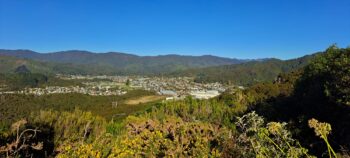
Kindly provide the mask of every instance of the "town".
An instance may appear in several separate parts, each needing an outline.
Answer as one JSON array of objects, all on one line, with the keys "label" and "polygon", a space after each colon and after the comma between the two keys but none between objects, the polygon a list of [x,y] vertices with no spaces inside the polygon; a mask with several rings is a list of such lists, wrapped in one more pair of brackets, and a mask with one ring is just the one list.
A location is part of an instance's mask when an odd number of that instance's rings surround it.
[{"label": "town", "polygon": [[85,75],[67,75],[57,74],[56,77],[65,80],[74,80],[81,81],[82,86],[68,86],[64,87],[56,86],[50,86],[38,88],[26,88],[22,90],[16,91],[10,91],[0,92],[0,94],[11,93],[41,95],[61,93],[78,93],[90,95],[95,96],[100,96],[121,95],[125,94],[129,91],[135,89],[139,89],[156,92],[159,96],[160,95],[166,96],[166,100],[177,100],[185,98],[187,96],[192,96],[198,99],[207,99],[215,97],[219,95],[225,91],[229,88],[233,88],[233,86],[224,86],[221,84],[216,82],[214,83],[196,83],[193,78],[189,77],[156,77],[134,76],[111,76],[103,75],[99,76]]}]

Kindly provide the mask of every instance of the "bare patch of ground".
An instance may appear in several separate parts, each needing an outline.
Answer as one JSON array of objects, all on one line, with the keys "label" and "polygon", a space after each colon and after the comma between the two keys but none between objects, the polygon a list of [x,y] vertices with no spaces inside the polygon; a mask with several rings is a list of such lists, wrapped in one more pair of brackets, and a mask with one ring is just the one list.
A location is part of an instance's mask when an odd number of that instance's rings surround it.
[{"label": "bare patch of ground", "polygon": [[164,96],[152,95],[150,96],[145,96],[137,98],[132,98],[125,101],[125,104],[128,105],[134,105],[144,103],[151,102],[159,100],[164,99]]}]

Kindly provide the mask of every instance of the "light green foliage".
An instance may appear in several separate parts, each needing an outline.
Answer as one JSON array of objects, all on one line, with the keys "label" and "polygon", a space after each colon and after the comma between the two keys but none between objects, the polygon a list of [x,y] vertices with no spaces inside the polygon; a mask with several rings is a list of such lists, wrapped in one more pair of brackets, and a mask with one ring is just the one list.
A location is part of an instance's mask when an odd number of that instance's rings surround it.
[{"label": "light green foliage", "polygon": [[[74,157],[89,156],[98,154],[103,157],[160,157],[165,156],[186,157],[190,156],[195,157],[219,157],[223,154],[225,145],[231,142],[232,132],[228,127],[222,125],[223,122],[229,124],[231,118],[234,113],[227,113],[231,109],[226,106],[215,101],[201,101],[188,98],[185,101],[171,102],[164,103],[157,108],[155,108],[148,112],[137,116],[129,116],[124,122],[116,122],[112,121],[106,126],[107,132],[97,139],[83,146],[77,141],[70,141],[75,142],[66,147],[61,149],[59,157]],[[230,118],[225,122],[224,117]],[[83,152],[88,150],[92,152]],[[104,145],[100,145],[102,141]]]},{"label": "light green foliage", "polygon": [[291,134],[286,128],[286,123],[272,122],[265,124],[263,118],[259,116],[254,112],[252,112],[238,118],[236,124],[240,133],[237,143],[238,143],[241,149],[243,157],[256,157],[260,158],[279,157],[298,158],[303,157],[313,157],[308,154],[308,150],[300,146],[298,141],[294,140],[291,136]]},{"label": "light green foliage", "polygon": [[[73,145],[62,151],[60,155],[62,157],[91,155],[98,154],[103,157],[288,157],[292,158],[307,157],[313,157],[308,154],[308,150],[300,146],[299,142],[292,138],[291,134],[286,128],[286,123],[272,122],[266,124],[262,118],[253,112],[238,118],[236,123],[238,130],[227,128],[231,126],[222,126],[221,120],[216,120],[217,116],[209,116],[219,114],[228,109],[209,108],[210,103],[216,103],[207,101],[199,101],[188,98],[186,101],[173,102],[169,102],[149,112],[136,116],[130,116],[122,123],[111,122],[107,127],[107,132],[99,139],[89,144],[82,146]],[[183,109],[183,104],[189,105],[187,109]],[[105,144],[102,148],[101,141]],[[198,110],[205,107],[203,111]],[[90,152],[81,152],[88,150]],[[195,106],[198,104],[203,106]],[[207,115],[206,119],[203,115]],[[102,152],[103,149],[108,150]]]},{"label": "light green foliage", "polygon": [[178,101],[165,102],[164,104],[156,108],[153,108],[147,115],[154,118],[161,120],[167,115],[175,116],[179,117],[188,122],[195,121],[207,122],[219,125],[220,124],[230,127],[234,115],[241,111],[241,107],[237,106],[238,107],[231,107],[223,102],[214,99],[212,100],[199,100],[193,99],[189,97],[184,100]]},{"label": "light green foliage", "polygon": [[[234,109],[215,100],[210,101],[204,100],[203,101],[188,98],[183,101],[167,102],[145,113],[135,116],[129,116],[124,122],[116,122],[112,121],[106,126],[107,132],[98,139],[82,147],[74,143],[62,150],[59,156],[63,157],[78,156],[84,156],[83,153],[94,154],[98,152],[103,157],[160,157],[165,156],[186,157],[190,156],[195,157],[218,157],[228,150],[226,144],[231,143],[232,132],[228,127],[233,128],[231,121],[234,114]],[[101,148],[101,142],[107,142]],[[84,152],[87,148],[93,152]],[[224,124],[228,125],[222,126]]]},{"label": "light green foliage", "polygon": [[32,115],[32,123],[40,126],[49,127],[53,129],[55,133],[54,138],[54,143],[58,148],[62,144],[73,142],[85,142],[85,141],[89,142],[102,135],[105,131],[104,129],[106,125],[106,120],[98,116],[94,116],[89,112],[85,112],[76,109],[72,113],[68,112],[46,111],[40,111],[38,115]]},{"label": "light green foliage", "polygon": [[185,122],[181,119],[177,117],[166,116],[166,117],[163,121],[140,117],[131,117],[133,116],[127,118],[127,134],[123,135],[119,145],[114,147],[111,156],[150,157],[216,157],[220,156],[220,150],[228,136],[229,131],[225,128],[221,128],[217,126],[206,123],[198,122]]}]

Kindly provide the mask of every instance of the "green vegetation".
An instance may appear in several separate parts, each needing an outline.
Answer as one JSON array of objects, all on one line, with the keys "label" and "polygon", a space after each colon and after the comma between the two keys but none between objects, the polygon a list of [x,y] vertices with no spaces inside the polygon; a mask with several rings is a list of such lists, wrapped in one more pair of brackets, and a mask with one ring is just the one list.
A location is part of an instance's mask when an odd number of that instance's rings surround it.
[{"label": "green vegetation", "polygon": [[130,80],[128,78],[125,84],[126,86],[130,86]]},{"label": "green vegetation", "polygon": [[[94,114],[102,116],[109,120],[112,119],[119,120],[123,118],[132,113],[146,109],[152,105],[152,103],[146,103],[129,106],[124,103],[130,99],[151,95],[154,95],[154,93],[146,91],[140,90],[133,90],[122,96],[91,96],[83,94],[74,93],[68,94],[56,94],[37,96],[32,95],[16,94],[4,94],[0,96],[0,109],[1,113],[0,118],[2,123],[10,123],[16,120],[27,117],[33,112],[37,112],[41,110],[50,110],[50,109],[58,111],[74,111],[74,109],[78,108],[85,111],[90,111]],[[116,101],[118,106],[114,107],[112,103],[115,103]],[[155,104],[158,101],[154,101]]]},{"label": "green vegetation", "polygon": [[26,65],[26,66],[31,72],[36,73],[40,72],[45,73],[43,72],[48,72],[48,65],[44,64],[44,63],[27,60],[23,59],[19,59],[15,57],[8,56],[4,56],[0,55],[0,64],[1,70],[0,68],[0,73],[11,73],[15,72],[16,68],[17,68],[22,65]]},{"label": "green vegetation", "polygon": [[33,73],[27,72],[29,73],[11,73],[1,74],[0,72],[0,91],[13,91],[22,90],[25,88],[33,88],[49,86],[84,86],[80,80],[63,80],[51,75],[47,76],[39,73]]},{"label": "green vegetation", "polygon": [[51,62],[34,60],[25,58],[21,58],[14,56],[8,56],[0,55],[0,73],[13,73],[19,67],[23,65],[25,65],[30,72],[35,73],[39,73],[48,75],[63,74],[83,74],[81,75],[90,74],[116,74],[120,71],[116,71],[109,67],[104,67],[96,65],[95,66],[79,64],[69,63],[63,63]]},{"label": "green vegetation", "polygon": [[[7,124],[0,125],[0,156],[18,156],[27,157],[54,156],[62,158],[79,157],[239,157],[257,157],[261,158],[280,157],[298,158],[325,157],[348,157],[350,153],[345,149],[350,149],[349,99],[350,95],[349,87],[350,81],[350,48],[342,49],[332,46],[323,53],[316,56],[314,60],[304,68],[287,73],[279,74],[273,83],[258,83],[244,90],[232,90],[210,100],[197,100],[190,97],[183,100],[163,102],[146,108],[123,119],[118,120],[105,118],[108,114],[101,110],[111,111],[103,103],[99,104],[96,100],[109,102],[113,100],[108,97],[101,97],[92,99],[84,95],[73,97],[74,103],[67,97],[78,95],[74,94],[62,97],[52,95],[45,98],[37,97],[39,104],[46,103],[47,108],[40,107],[30,115],[17,117],[11,120],[13,129]],[[0,106],[14,108],[8,105],[25,96],[4,95],[1,100],[7,100],[7,103]],[[28,106],[28,100],[17,104],[30,109],[36,106]],[[16,115],[21,106],[15,106],[19,109],[7,113]],[[81,105],[77,110],[73,104]],[[17,133],[28,133],[22,137]],[[67,109],[60,107],[67,103]],[[51,101],[46,99],[51,97],[56,99]]]},{"label": "green vegetation", "polygon": [[348,103],[350,94],[349,87],[349,80],[350,74],[349,72],[350,48],[342,49],[332,46],[326,50],[326,52],[317,56],[313,61],[302,70],[292,73],[281,75],[279,81],[272,84],[259,84],[247,90],[247,94],[250,101],[249,105],[251,109],[256,110],[259,114],[272,121],[282,121],[289,122],[294,129],[292,133],[301,140],[303,145],[310,145],[310,150],[319,157],[323,149],[327,149],[327,146],[313,146],[319,139],[307,128],[308,120],[315,118],[328,123],[332,125],[332,134],[329,135],[331,141],[328,142],[338,151],[342,149],[349,149],[350,135],[346,133],[350,133],[349,115],[350,111]]},{"label": "green vegetation", "polygon": [[171,75],[180,76],[191,76],[195,77],[195,81],[199,83],[206,82],[219,82],[228,84],[243,85],[245,86],[263,82],[270,82],[274,80],[278,74],[285,73],[295,70],[299,69],[305,66],[313,59],[315,55],[309,55],[299,58],[290,60],[268,59],[261,61],[253,61],[239,64],[218,66],[213,67],[209,67],[197,69],[193,69],[171,73]]},{"label": "green vegetation", "polygon": [[40,74],[32,73],[21,73],[17,74],[13,74],[1,75],[3,76],[0,80],[3,80],[3,82],[8,88],[8,90],[18,90],[22,89],[26,87],[31,87],[29,88],[37,87],[40,85],[46,84],[48,81],[48,77],[44,75]]}]

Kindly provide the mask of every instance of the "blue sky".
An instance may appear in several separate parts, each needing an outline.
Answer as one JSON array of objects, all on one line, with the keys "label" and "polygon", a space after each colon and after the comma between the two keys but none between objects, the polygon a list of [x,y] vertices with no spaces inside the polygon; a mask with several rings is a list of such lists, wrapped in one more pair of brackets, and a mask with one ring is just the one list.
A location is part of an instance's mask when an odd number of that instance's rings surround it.
[{"label": "blue sky", "polygon": [[112,0],[0,0],[0,48],[7,49],[29,49],[41,52],[49,52],[74,49],[94,51],[96,52],[117,51],[142,55],[178,54],[189,55],[198,55],[209,54],[226,57],[237,58],[254,58],[275,57],[285,59],[297,57],[317,51],[323,50],[333,43],[337,43],[341,47],[346,47],[350,45],[350,0],[344,0],[199,0],[126,0],[120,1]]}]

